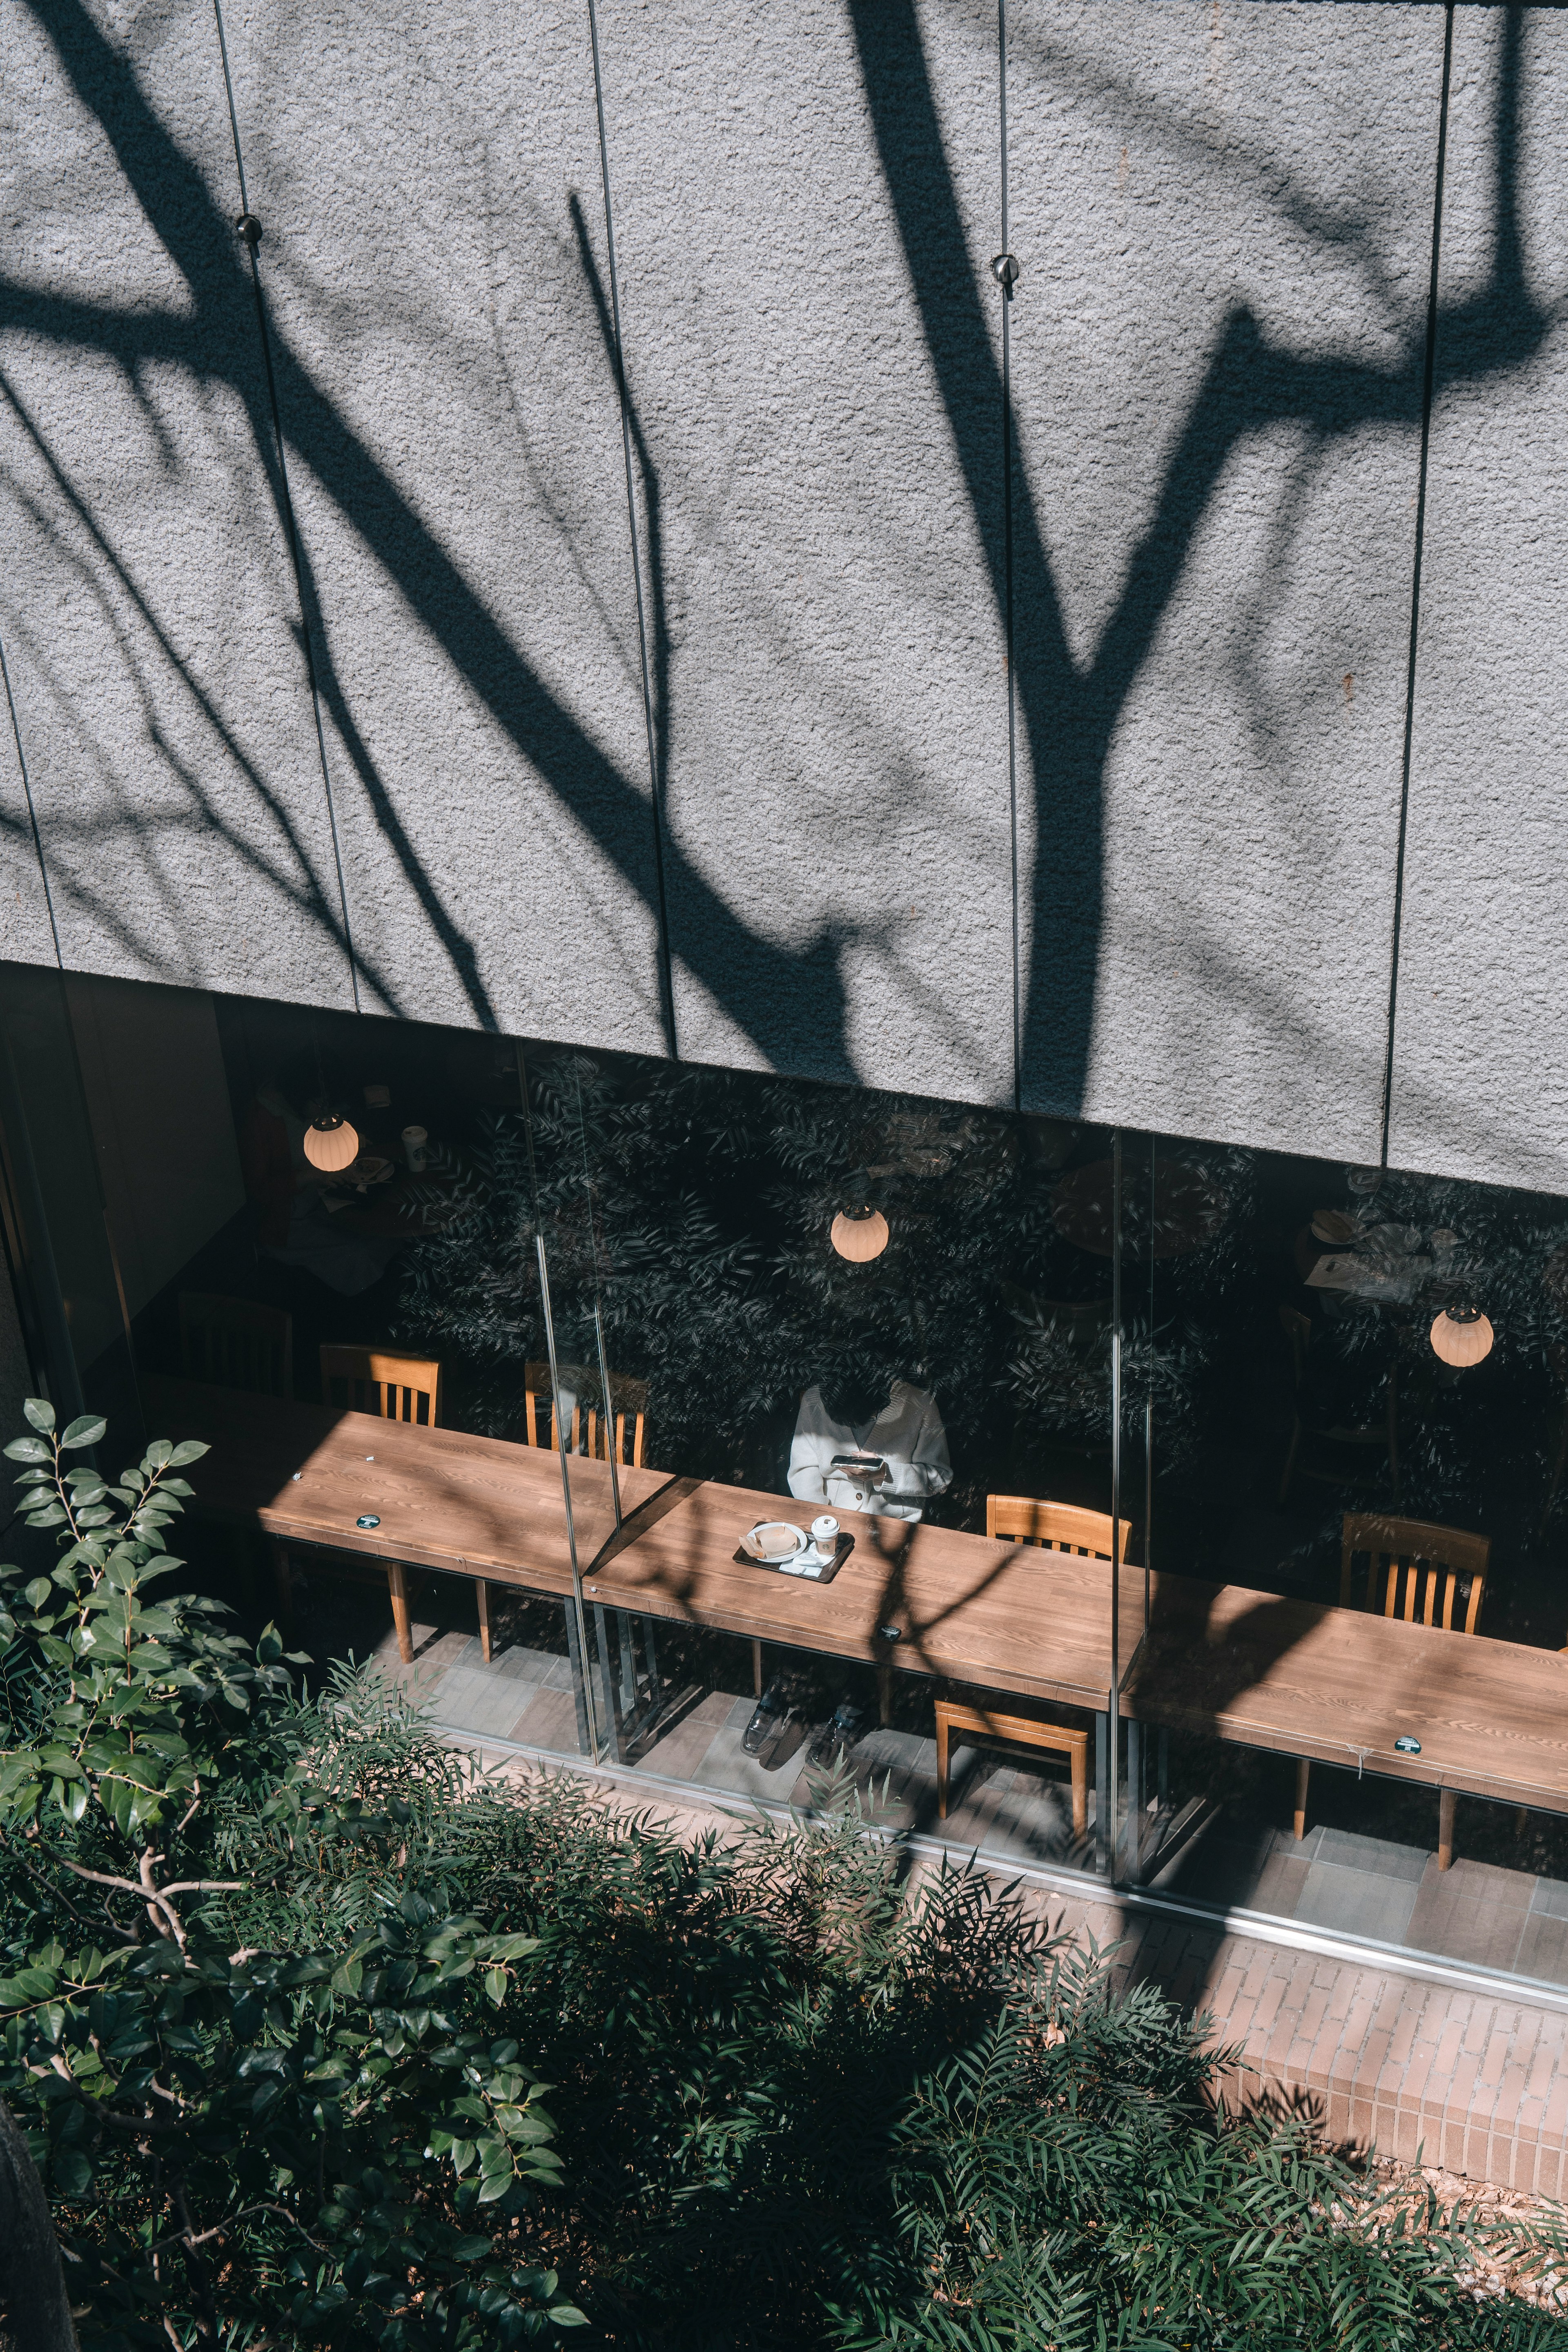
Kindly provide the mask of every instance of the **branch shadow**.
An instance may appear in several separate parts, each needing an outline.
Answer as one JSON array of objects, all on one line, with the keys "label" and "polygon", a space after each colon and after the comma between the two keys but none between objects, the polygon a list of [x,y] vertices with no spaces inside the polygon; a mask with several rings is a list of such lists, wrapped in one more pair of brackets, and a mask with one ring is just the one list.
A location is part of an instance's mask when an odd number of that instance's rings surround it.
[{"label": "branch shadow", "polygon": [[[1072,1117],[1082,1115],[1089,1071],[1103,924],[1106,762],[1112,740],[1232,454],[1245,438],[1279,422],[1296,422],[1326,445],[1368,425],[1418,428],[1425,410],[1428,322],[1409,326],[1390,365],[1300,355],[1272,341],[1247,305],[1233,308],[1220,331],[1108,625],[1087,667],[1074,662],[1043,524],[1009,415],[1012,565],[1008,575],[997,456],[1007,403],[945,149],[915,0],[847,0],[872,125],[926,341],[1000,614],[1014,613],[1014,678],[1035,786],[1037,847],[1019,1082],[1029,1106]],[[1515,6],[1506,16],[1494,131],[1497,197],[1490,283],[1471,299],[1436,314],[1434,389],[1521,368],[1539,350],[1551,322],[1526,286],[1517,203],[1522,17]]]},{"label": "branch shadow", "polygon": [[[258,318],[283,438],[381,565],[407,604],[558,801],[657,917],[658,857],[650,802],[547,687],[264,310]],[[286,534],[294,539],[287,490],[263,402],[209,329],[255,299],[231,234],[199,172],[158,121],[131,68],[78,0],[28,0],[77,96],[100,123],[130,186],[195,298],[191,315],[111,310],[0,279],[0,331],[17,331],[68,348],[96,351],[117,360],[130,381],[152,359],[173,361],[198,378],[231,379],[247,406]],[[741,918],[671,839],[663,846],[668,883],[683,909],[680,959],[772,1066],[790,1067],[803,1027],[811,1034],[817,1075],[853,1082],[837,940],[825,929],[795,950],[768,940]],[[332,667],[311,567],[299,550],[306,633],[319,662],[321,691],[374,815],[442,943],[481,1027],[497,1026],[472,951],[398,818]],[[668,732],[668,676],[658,688],[658,726]],[[668,638],[656,635],[655,667],[668,668]]]}]

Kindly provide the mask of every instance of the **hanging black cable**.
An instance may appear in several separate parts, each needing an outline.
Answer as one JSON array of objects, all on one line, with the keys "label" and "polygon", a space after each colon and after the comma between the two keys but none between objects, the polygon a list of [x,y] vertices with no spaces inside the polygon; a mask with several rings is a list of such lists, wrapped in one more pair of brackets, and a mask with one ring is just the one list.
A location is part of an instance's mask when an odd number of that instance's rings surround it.
[{"label": "hanging black cable", "polygon": [[1454,0],[1448,0],[1445,12],[1445,34],[1437,138],[1423,386],[1405,719],[1392,929],[1380,1163],[1388,1166],[1405,875],[1417,665],[1419,621],[1438,313],[1440,245],[1451,79],[1454,25]]},{"label": "hanging black cable", "polygon": [[250,210],[220,0],[213,1],[230,122],[241,209],[237,229],[247,247],[278,471],[277,493],[300,604],[301,637],[320,761],[354,1011],[362,1011],[357,969],[333,794],[321,707],[321,694],[312,639],[310,600],[289,482],[267,313],[258,255],[261,229]]}]

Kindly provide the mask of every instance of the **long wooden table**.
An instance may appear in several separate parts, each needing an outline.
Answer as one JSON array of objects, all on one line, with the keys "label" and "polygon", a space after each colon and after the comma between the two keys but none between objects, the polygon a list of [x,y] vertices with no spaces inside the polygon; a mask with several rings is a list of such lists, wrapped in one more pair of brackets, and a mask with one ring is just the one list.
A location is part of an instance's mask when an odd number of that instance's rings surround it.
[{"label": "long wooden table", "polygon": [[[931,1525],[839,1514],[857,1542],[834,1581],[824,1588],[736,1559],[739,1535],[759,1518],[802,1513],[788,1498],[626,1467],[619,1472],[625,1524],[616,1531],[607,1465],[574,1456],[570,1467],[576,1549],[586,1600],[593,1604],[957,1681],[1108,1715],[1111,1709],[1111,1581],[1109,1563],[1000,1543]],[[1143,1638],[1143,1572],[1121,1571],[1119,1711],[1142,1722],[1437,1788],[1450,1831],[1453,1795],[1463,1792],[1568,1813],[1568,1659],[1545,1651],[1179,1577],[1155,1576],[1148,1638]],[[201,1508],[258,1524],[281,1545],[324,1547],[385,1565],[403,1653],[411,1654],[403,1569],[411,1564],[470,1577],[483,1592],[489,1581],[566,1597],[574,1585],[558,1456],[528,1446],[171,1381],[150,1382],[147,1406],[162,1434],[205,1437],[215,1449],[195,1473]],[[1417,1756],[1394,1747],[1401,1734],[1421,1741]]]},{"label": "long wooden table", "polygon": [[[856,1546],[826,1587],[735,1559],[740,1536],[755,1522],[810,1507],[775,1496],[622,1466],[618,1475],[626,1524],[616,1536],[608,1465],[576,1455],[569,1460],[576,1551],[587,1599],[606,1607],[1090,1708],[1107,1710],[1111,1670],[1110,1589],[1105,1563],[999,1543],[927,1524],[839,1514]],[[147,1409],[162,1434],[203,1436],[215,1449],[196,1472],[203,1510],[258,1524],[278,1544],[326,1548],[386,1565],[401,1648],[412,1656],[402,1570],[411,1564],[469,1577],[482,1588],[491,1582],[564,1596],[574,1590],[559,1457],[531,1446],[168,1381],[147,1383]],[[1142,1631],[1141,1575],[1123,1598],[1124,1659]]]},{"label": "long wooden table", "polygon": [[[1467,1793],[1557,1812],[1568,1812],[1568,1657],[1551,1651],[1194,1580],[1157,1576],[1149,1639],[1135,1654],[1122,1685],[1125,1710],[1142,1720],[1438,1789],[1443,1793],[1439,1855],[1451,1845],[1454,1795]],[[1394,1746],[1401,1736],[1420,1741],[1416,1755]]]}]

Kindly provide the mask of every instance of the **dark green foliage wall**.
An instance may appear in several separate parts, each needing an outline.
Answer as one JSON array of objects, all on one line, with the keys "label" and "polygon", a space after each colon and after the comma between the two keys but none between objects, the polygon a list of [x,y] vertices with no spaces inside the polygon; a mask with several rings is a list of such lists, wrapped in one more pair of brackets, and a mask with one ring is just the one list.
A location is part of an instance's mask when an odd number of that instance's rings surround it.
[{"label": "dark green foliage wall", "polygon": [[[777,1485],[801,1390],[823,1377],[905,1377],[936,1392],[959,1476],[949,1508],[961,1511],[1047,1433],[1108,1453],[1110,1262],[1063,1240],[1051,1213],[1063,1161],[1109,1150],[1091,1132],[907,1097],[805,1086],[649,1063],[557,1055],[530,1066],[531,1117],[492,1115],[469,1179],[470,1214],[414,1252],[402,1305],[405,1336],[471,1367],[477,1419],[498,1434],[519,1428],[523,1365],[544,1355],[533,1236],[545,1235],[559,1352],[564,1361],[594,1361],[593,1307],[600,1304],[610,1369],[650,1383],[650,1459],[680,1471]],[[1130,1428],[1150,1378],[1170,1411],[1173,1444],[1195,1358],[1179,1323],[1155,1345],[1142,1328],[1130,1360]],[[848,1264],[828,1245],[834,1214],[864,1199],[886,1213],[890,1243],[869,1265]]]}]

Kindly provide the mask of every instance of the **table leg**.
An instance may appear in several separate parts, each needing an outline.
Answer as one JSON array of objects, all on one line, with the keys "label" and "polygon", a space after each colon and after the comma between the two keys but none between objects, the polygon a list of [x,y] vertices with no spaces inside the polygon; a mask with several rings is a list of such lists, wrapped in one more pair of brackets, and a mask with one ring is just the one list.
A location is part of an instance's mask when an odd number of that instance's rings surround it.
[{"label": "table leg", "polygon": [[760,1699],[763,1692],[763,1644],[761,1639],[753,1637],[752,1643],[754,1696]]},{"label": "table leg", "polygon": [[287,1547],[279,1542],[272,1545],[272,1552],[278,1624],[280,1632],[287,1637],[291,1637],[293,1627],[293,1612],[290,1560]]},{"label": "table leg", "polygon": [[595,1633],[599,1673],[599,1688],[603,1701],[605,1720],[600,1728],[609,1746],[611,1759],[617,1764],[624,1761],[623,1721],[609,1649],[606,1612],[602,1603],[594,1604]]},{"label": "table leg", "polygon": [[1437,1868],[1447,1871],[1452,1865],[1457,1791],[1445,1788],[1439,1791],[1439,1828],[1437,1855]]},{"label": "table leg", "polygon": [[949,1747],[950,1727],[944,1712],[939,1706],[935,1725],[936,1772],[939,1819],[946,1820],[948,1811],[949,1782]]},{"label": "table leg", "polygon": [[892,1669],[889,1664],[883,1662],[877,1666],[879,1723],[883,1728],[890,1724],[892,1686]]},{"label": "table leg", "polygon": [[488,1665],[492,1660],[492,1647],[487,1581],[483,1578],[476,1580],[476,1597],[480,1643],[483,1660]]},{"label": "table leg", "polygon": [[1307,1832],[1307,1815],[1310,1759],[1301,1759],[1297,1761],[1293,1832],[1296,1842],[1303,1841]]},{"label": "table leg", "polygon": [[385,1565],[393,1615],[396,1633],[400,1659],[405,1664],[413,1663],[414,1654],[410,1612],[404,1566],[396,1561],[387,1561]]},{"label": "table leg", "polygon": [[584,1679],[584,1662],[582,1655],[574,1601],[569,1599],[563,1604],[569,1658],[574,1690],[579,1751],[586,1757],[592,1750]]},{"label": "table leg", "polygon": [[616,1629],[622,1714],[626,1719],[635,1715],[637,1708],[637,1666],[632,1618],[629,1612],[616,1611]]},{"label": "table leg", "polygon": [[1095,1866],[1097,1872],[1105,1870],[1109,1856],[1108,1819],[1110,1807],[1109,1780],[1109,1742],[1110,1718],[1108,1711],[1099,1711],[1095,1717],[1096,1791]]}]

